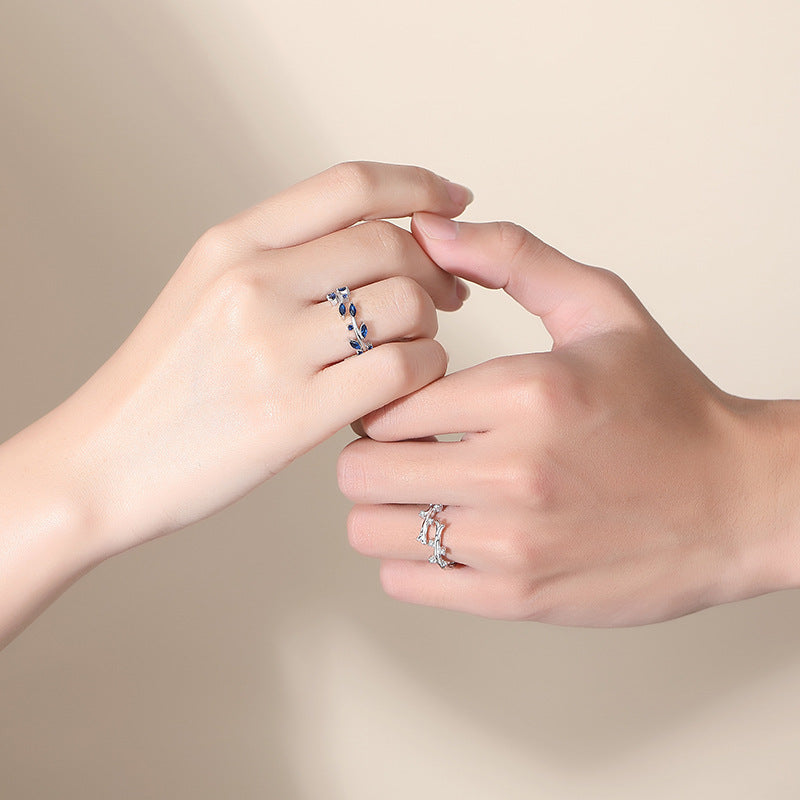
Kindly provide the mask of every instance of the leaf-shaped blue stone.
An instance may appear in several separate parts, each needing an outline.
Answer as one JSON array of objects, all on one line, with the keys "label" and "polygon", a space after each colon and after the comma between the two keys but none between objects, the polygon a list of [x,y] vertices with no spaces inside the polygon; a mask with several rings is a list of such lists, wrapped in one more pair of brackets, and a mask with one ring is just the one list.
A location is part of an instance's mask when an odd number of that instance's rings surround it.
[{"label": "leaf-shaped blue stone", "polygon": [[360,330],[362,337],[366,337],[367,335],[367,328],[366,324],[362,324]]},{"label": "leaf-shaped blue stone", "polygon": [[361,346],[359,342],[355,340],[350,340],[350,344],[354,349],[359,350],[361,349]]},{"label": "leaf-shaped blue stone", "polygon": [[341,316],[345,316],[346,314],[346,307],[344,303],[339,304],[339,312]]},{"label": "leaf-shaped blue stone", "polygon": [[349,307],[349,312],[351,316],[355,317],[356,313],[356,309],[354,305],[354,304],[351,303]]}]

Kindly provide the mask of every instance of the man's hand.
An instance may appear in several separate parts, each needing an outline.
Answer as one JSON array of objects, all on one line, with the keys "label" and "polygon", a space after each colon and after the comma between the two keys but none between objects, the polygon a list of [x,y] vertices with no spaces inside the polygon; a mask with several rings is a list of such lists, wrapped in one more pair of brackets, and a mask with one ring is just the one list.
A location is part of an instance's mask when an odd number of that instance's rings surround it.
[{"label": "man's hand", "polygon": [[[414,215],[413,234],[434,262],[447,271],[491,288],[502,288],[545,323],[554,341],[552,352],[502,358],[448,376],[365,417],[362,428],[368,437],[348,445],[339,460],[341,490],[356,503],[348,522],[350,541],[359,552],[382,559],[381,580],[387,593],[399,599],[506,619],[530,619],[565,625],[618,626],[659,622],[717,604],[797,585],[800,524],[798,520],[800,415],[795,404],[748,401],[721,392],[682,354],[616,274],[573,261],[511,223],[468,224],[424,213]],[[421,508],[432,502],[446,504],[438,518],[447,524],[442,539],[457,569],[441,570],[427,562],[431,550],[415,540]],[[449,433],[464,433],[459,442],[435,442],[429,437]]]}]

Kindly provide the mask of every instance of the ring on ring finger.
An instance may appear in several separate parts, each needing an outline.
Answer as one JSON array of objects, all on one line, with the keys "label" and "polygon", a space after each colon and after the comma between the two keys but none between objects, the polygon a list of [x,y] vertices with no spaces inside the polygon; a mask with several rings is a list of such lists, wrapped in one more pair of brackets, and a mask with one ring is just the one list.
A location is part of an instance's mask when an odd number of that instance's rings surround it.
[{"label": "ring on ring finger", "polygon": [[[323,367],[341,360],[360,351],[352,341],[360,345],[362,353],[366,349],[359,340],[366,339],[372,347],[386,342],[423,338],[434,338],[438,329],[438,321],[434,304],[430,297],[419,284],[407,277],[394,277],[349,291],[345,300],[342,293],[332,290],[323,301],[312,306],[306,311],[311,319],[298,330],[308,333],[309,341],[301,343],[306,352],[314,353],[317,365]],[[363,331],[366,326],[367,336],[356,336]],[[351,312],[351,305],[356,312],[355,317]],[[340,313],[343,304],[345,313]]]}]

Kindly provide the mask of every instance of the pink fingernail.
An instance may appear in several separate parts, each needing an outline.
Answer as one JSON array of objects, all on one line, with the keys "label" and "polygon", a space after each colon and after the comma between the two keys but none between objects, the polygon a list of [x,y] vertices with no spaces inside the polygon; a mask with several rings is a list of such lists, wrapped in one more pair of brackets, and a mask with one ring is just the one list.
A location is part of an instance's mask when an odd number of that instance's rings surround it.
[{"label": "pink fingernail", "polygon": [[467,283],[466,283],[460,279],[457,279],[456,284],[456,289],[458,298],[463,302],[469,298],[471,291]]},{"label": "pink fingernail", "polygon": [[457,204],[463,206],[469,205],[474,199],[473,192],[467,187],[450,181],[446,181],[446,185],[448,193],[452,201]]},{"label": "pink fingernail", "polygon": [[418,227],[424,235],[431,239],[438,240],[453,240],[457,238],[459,223],[453,220],[426,212],[422,212],[415,215],[415,220]]}]

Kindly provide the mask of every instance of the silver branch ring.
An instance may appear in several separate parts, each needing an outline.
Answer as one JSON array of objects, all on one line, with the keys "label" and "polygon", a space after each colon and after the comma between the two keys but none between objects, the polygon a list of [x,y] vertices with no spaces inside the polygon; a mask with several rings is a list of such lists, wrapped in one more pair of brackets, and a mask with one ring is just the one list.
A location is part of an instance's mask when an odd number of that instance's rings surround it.
[{"label": "silver branch ring", "polygon": [[[435,516],[445,508],[442,504],[430,504],[427,510],[418,512],[423,521],[417,540],[422,543],[433,548],[433,554],[427,559],[430,563],[438,565],[442,569],[453,567],[456,562],[446,559],[446,549],[442,541],[442,536],[446,525]],[[432,537],[430,530],[433,525],[434,532]]]}]

